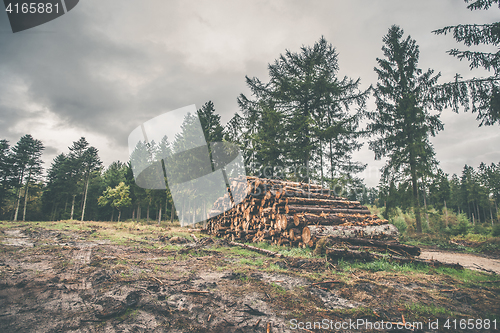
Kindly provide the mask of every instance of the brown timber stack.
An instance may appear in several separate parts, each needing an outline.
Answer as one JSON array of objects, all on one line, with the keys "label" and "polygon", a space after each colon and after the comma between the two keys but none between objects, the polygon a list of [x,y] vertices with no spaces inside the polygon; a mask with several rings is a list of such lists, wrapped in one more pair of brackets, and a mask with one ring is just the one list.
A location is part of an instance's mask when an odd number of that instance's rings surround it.
[{"label": "brown timber stack", "polygon": [[[345,198],[332,195],[328,189],[324,189],[320,185],[252,177],[247,177],[247,183],[246,196],[241,203],[230,209],[230,199],[228,195],[216,201],[212,209],[212,214],[220,214],[208,219],[207,233],[232,240],[256,242],[267,241],[273,244],[305,247],[314,245],[320,236],[332,235],[331,230],[356,230],[356,232],[339,232],[340,237],[358,237],[386,239],[397,239],[397,231],[392,225],[388,228],[388,221],[371,214],[367,207],[363,206],[357,201],[350,201]],[[244,186],[244,179],[235,179],[232,186]]]}]

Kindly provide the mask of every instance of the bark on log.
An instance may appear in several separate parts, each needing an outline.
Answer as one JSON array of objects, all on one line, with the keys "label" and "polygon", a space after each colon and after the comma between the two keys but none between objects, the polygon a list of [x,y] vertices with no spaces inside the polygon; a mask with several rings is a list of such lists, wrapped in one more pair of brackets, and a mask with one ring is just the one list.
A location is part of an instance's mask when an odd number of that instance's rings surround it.
[{"label": "bark on log", "polygon": [[287,214],[307,213],[326,214],[343,213],[354,214],[372,214],[368,209],[357,209],[335,208],[324,207],[304,206],[299,206],[289,205],[284,207]]},{"label": "bark on log", "polygon": [[322,237],[332,236],[348,238],[361,238],[394,239],[398,239],[399,235],[398,229],[393,224],[383,224],[385,225],[367,226],[308,226],[303,228],[302,235],[302,239],[306,244],[311,240],[314,242]]},{"label": "bark on log", "polygon": [[349,214],[342,213],[328,214],[297,213],[299,214],[294,214],[294,222],[295,226],[303,226],[319,224],[324,225],[338,225],[346,223],[359,223],[368,225],[373,224],[383,224],[387,223],[387,220],[381,220],[377,215]]},{"label": "bark on log", "polygon": [[361,238],[342,238],[331,236],[327,237],[327,244],[338,243],[348,243],[354,245],[366,246],[371,247],[376,247],[382,249],[389,249],[408,254],[408,255],[419,256],[421,252],[419,247],[402,244],[394,242],[386,242],[377,240]]}]

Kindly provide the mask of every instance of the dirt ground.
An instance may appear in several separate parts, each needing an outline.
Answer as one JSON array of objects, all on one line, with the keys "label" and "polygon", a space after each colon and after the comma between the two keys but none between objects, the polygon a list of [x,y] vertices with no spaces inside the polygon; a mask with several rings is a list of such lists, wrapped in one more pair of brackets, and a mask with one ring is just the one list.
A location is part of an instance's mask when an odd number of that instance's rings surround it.
[{"label": "dirt ground", "polygon": [[[0,227],[0,332],[257,332],[382,331],[364,326],[353,328],[353,322],[391,323],[395,331],[430,332],[459,330],[441,328],[448,319],[490,319],[490,330],[475,327],[466,331],[493,331],[493,320],[500,327],[500,280],[493,274],[464,271],[448,273],[435,268],[405,269],[361,269],[344,262],[327,263],[326,259],[300,255],[275,258],[228,245],[225,241],[196,234],[198,242],[189,237],[190,233],[177,228],[163,228],[134,224],[90,223],[33,223],[15,224],[3,222]],[[439,319],[440,330],[429,329],[429,324]],[[404,329],[395,329],[398,323]]]},{"label": "dirt ground", "polygon": [[431,249],[424,249],[421,254],[419,258],[426,259],[432,259],[451,264],[455,263],[459,263],[464,267],[468,269],[493,273],[500,274],[500,259],[494,258],[488,256],[484,256],[469,254],[446,251]]}]

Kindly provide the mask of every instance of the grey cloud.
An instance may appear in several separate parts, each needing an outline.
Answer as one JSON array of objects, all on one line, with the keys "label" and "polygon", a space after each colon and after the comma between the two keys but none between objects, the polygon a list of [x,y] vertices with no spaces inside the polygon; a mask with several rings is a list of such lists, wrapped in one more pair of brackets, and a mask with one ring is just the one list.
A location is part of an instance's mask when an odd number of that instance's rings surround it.
[{"label": "grey cloud", "polygon": [[[143,122],[162,113],[195,103],[198,108],[210,99],[226,122],[237,110],[236,98],[241,93],[249,94],[244,75],[267,80],[267,65],[288,49],[297,53],[301,45],[311,45],[322,35],[337,48],[339,54],[340,74],[360,79],[364,88],[377,81],[373,71],[376,57],[381,57],[382,38],[391,24],[398,23],[421,45],[421,67],[443,72],[443,80],[450,79],[454,73],[467,71],[467,64],[446,55],[445,50],[458,46],[450,36],[433,36],[430,31],[445,25],[470,21],[492,21],[494,11],[470,13],[462,1],[437,1],[403,2],[399,0],[355,1],[320,1],[306,4],[302,1],[215,1],[194,4],[182,1],[83,1],[67,15],[39,27],[12,35],[5,15],[0,14],[0,130],[3,137],[17,141],[24,124],[41,115],[28,108],[41,108],[57,116],[57,128],[70,128],[105,138],[111,147],[99,146],[101,157],[128,159],[126,145],[128,133]],[[464,160],[498,159],[499,148],[491,145],[476,150],[465,132],[478,136],[492,133],[490,129],[477,129],[477,123],[466,117],[461,118],[445,117],[445,129],[434,140],[437,156],[446,172],[453,172]],[[364,149],[362,154],[357,154],[363,163],[381,164],[373,161],[373,153]],[[370,173],[371,184],[377,184],[377,176]]]}]

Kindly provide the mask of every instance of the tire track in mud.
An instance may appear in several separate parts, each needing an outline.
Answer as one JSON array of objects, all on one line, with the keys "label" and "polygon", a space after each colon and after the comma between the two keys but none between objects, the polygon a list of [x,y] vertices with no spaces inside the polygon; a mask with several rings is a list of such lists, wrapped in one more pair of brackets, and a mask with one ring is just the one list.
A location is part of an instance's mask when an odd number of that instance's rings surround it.
[{"label": "tire track in mud", "polygon": [[72,254],[72,258],[73,264],[69,270],[61,274],[60,280],[68,290],[87,290],[92,289],[92,282],[87,280],[87,276],[83,276],[79,280],[79,271],[91,262],[92,250],[93,246],[89,245],[84,247],[75,249]]}]

